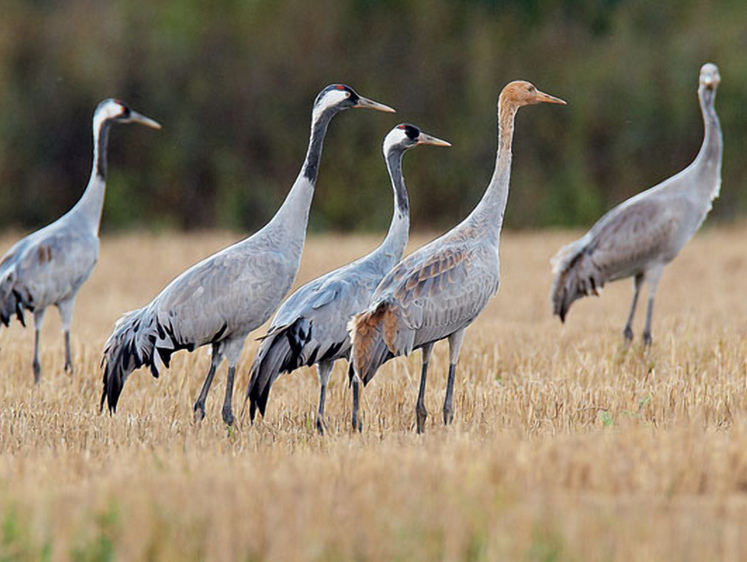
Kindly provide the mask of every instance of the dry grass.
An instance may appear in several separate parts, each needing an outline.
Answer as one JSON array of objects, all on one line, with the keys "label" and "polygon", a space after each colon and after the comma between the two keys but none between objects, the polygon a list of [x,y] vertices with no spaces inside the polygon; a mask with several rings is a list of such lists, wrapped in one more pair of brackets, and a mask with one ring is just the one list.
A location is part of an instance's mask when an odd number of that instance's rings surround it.
[{"label": "dry grass", "polygon": [[[447,366],[445,343],[437,346],[431,365],[427,405],[431,414],[424,438],[413,433],[420,354],[388,364],[363,393],[364,434],[349,433],[349,393],[339,364],[331,382],[328,403],[329,435],[320,439],[312,429],[317,396],[316,376],[307,370],[281,379],[272,392],[267,419],[251,428],[240,414],[249,363],[257,342],[248,342],[237,385],[238,428],[229,432],[219,419],[225,368],[220,371],[201,426],[192,424],[191,407],[209,363],[206,351],[176,355],[171,370],[158,382],[142,371],[129,379],[116,416],[98,414],[100,351],[115,319],[124,311],[143,304],[188,264],[235,239],[232,235],[110,237],[104,240],[99,267],[79,297],[73,340],[77,373],[65,376],[57,315],[49,314],[43,337],[43,382],[34,387],[31,372],[32,332],[15,326],[0,337],[0,558],[4,559],[431,560],[738,560],[747,558],[747,322],[745,227],[708,230],[697,237],[664,275],[656,308],[653,349],[643,354],[639,343],[624,351],[621,332],[632,289],[627,281],[609,286],[602,298],[576,302],[565,328],[548,314],[549,258],[572,233],[506,234],[502,249],[504,279],[499,295],[468,333],[457,375],[455,424],[446,430],[439,419]],[[300,283],[371,248],[375,239],[318,237],[310,241],[299,278]]]}]

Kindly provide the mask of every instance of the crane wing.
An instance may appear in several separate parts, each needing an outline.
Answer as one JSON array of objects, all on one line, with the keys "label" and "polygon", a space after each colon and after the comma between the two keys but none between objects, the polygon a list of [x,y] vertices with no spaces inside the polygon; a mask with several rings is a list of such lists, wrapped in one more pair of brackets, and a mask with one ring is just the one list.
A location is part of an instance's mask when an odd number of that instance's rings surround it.
[{"label": "crane wing", "polygon": [[684,231],[693,218],[694,208],[691,202],[684,196],[661,196],[637,199],[615,210],[598,222],[588,234],[589,240],[583,251],[587,252],[606,280],[613,280],[636,273],[644,265],[655,261],[668,262],[676,255],[689,237]]},{"label": "crane wing", "polygon": [[497,251],[484,245],[470,247],[466,242],[460,241],[431,252],[414,254],[394,268],[385,278],[377,289],[374,303],[388,302],[391,312],[384,321],[384,333],[387,344],[394,355],[406,354],[419,345],[440,339],[469,324],[482,310],[498,288],[499,276]]}]

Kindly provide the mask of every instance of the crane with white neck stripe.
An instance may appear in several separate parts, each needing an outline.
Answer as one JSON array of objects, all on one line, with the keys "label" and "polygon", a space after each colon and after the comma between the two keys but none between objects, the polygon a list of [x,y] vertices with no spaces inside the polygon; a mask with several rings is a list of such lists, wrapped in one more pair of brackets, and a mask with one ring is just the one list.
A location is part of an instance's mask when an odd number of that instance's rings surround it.
[{"label": "crane with white neck stripe", "polygon": [[227,426],[233,424],[232,394],[236,368],[246,337],[267,320],[290,289],[298,271],[325,136],[331,119],[341,111],[350,108],[366,108],[393,113],[391,108],[360,96],[349,86],[334,84],[320,91],[313,106],[310,137],[306,156],[299,175],[281,207],[267,225],[253,235],[203,260],[177,277],[145,307],[126,313],[117,323],[105,345],[103,363],[103,389],[100,406],[102,410],[106,401],[110,411],[115,412],[124,383],[131,373],[141,366],[149,367],[153,376],[157,378],[162,367],[168,367],[171,355],[181,349],[193,350],[204,345],[212,345],[211,365],[193,409],[197,420],[205,416],[205,401],[217,369],[225,357],[228,363],[228,373],[222,417]]},{"label": "crane with white neck stripe", "polygon": [[447,142],[421,132],[415,125],[401,124],[391,130],[384,140],[383,151],[393,190],[394,210],[389,230],[382,244],[368,255],[322,276],[303,286],[290,296],[276,313],[268,333],[264,338],[252,367],[252,374],[247,396],[251,401],[250,414],[253,420],[257,410],[264,416],[271,387],[281,373],[290,372],[302,366],[316,365],[320,384],[320,396],[316,424],[318,432],[324,433],[325,426],[324,413],[326,390],[334,362],[349,356],[350,344],[347,327],[351,317],[365,309],[377,285],[385,275],[402,257],[409,235],[409,202],[402,171],[402,157],[408,149],[421,145],[450,146]]},{"label": "crane with white neck stripe", "polygon": [[39,383],[41,371],[39,356],[40,332],[47,306],[55,305],[60,313],[65,342],[65,371],[73,372],[70,344],[70,332],[76,295],[91,274],[98,259],[99,247],[99,229],[105,194],[105,182],[107,166],[107,148],[110,126],[114,123],[138,123],[156,129],[162,128],[157,122],[134,111],[119,100],[107,99],[100,103],[93,115],[93,167],[88,186],[77,204],[57,221],[17,242],[3,257],[0,263],[0,320],[7,327],[14,314],[25,327],[24,309],[32,312],[34,318],[35,340],[33,367],[35,381]]}]

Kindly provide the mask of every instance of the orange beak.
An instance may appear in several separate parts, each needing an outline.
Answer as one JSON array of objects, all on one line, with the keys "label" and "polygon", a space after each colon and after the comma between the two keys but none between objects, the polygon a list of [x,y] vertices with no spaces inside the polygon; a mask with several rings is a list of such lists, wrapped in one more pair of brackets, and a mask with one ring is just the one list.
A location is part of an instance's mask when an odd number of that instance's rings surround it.
[{"label": "orange beak", "polygon": [[563,105],[567,105],[567,102],[561,99],[538,90],[536,96],[537,94],[537,101],[539,102],[559,104]]}]

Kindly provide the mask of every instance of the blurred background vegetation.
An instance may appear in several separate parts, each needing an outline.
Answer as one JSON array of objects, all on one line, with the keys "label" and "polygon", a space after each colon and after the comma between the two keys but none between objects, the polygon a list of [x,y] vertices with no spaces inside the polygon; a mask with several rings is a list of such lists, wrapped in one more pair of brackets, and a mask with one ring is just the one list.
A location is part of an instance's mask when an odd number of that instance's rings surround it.
[{"label": "blurred background vegetation", "polygon": [[696,94],[698,69],[706,60],[718,63],[723,81],[717,101],[725,138],[722,198],[714,208],[719,221],[747,213],[747,28],[747,4],[742,0],[450,0],[279,1],[275,0],[4,0],[0,20],[0,225],[30,229],[54,219],[73,204],[82,192],[91,169],[91,113],[100,99],[116,96],[165,125],[159,133],[131,125],[112,130],[108,190],[102,228],[234,228],[252,232],[273,214],[298,173],[306,147],[311,105],[318,91],[329,82],[346,82],[365,95],[398,108],[398,115],[348,111],[333,121],[327,140],[311,220],[312,230],[385,230],[391,211],[391,195],[380,148],[384,135],[401,120],[454,143],[451,149],[420,148],[406,156],[405,173],[413,204],[413,225],[420,229],[447,229],[475,206],[491,174],[495,149],[495,101],[502,85],[521,77],[570,102],[568,107],[545,106],[519,113],[507,225],[514,228],[589,225],[612,205],[680,170],[694,157],[703,136]]}]

